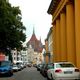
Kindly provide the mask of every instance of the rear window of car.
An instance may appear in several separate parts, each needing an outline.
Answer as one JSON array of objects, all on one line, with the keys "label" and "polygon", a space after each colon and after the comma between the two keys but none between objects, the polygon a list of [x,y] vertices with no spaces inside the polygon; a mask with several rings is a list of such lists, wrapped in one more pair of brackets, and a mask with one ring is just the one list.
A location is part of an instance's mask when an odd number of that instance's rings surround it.
[{"label": "rear window of car", "polygon": [[57,69],[58,68],[63,67],[61,68],[70,67],[74,67],[74,65],[69,63],[65,63],[61,64],[56,64]]},{"label": "rear window of car", "polygon": [[0,61],[0,66],[6,66],[10,65],[10,62],[8,61]]}]

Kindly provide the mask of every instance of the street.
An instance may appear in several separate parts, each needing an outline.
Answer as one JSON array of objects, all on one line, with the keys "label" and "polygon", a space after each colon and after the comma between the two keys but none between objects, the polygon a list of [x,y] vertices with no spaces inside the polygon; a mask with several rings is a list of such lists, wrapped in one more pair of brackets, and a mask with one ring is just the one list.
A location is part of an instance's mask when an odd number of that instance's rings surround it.
[{"label": "street", "polygon": [[37,72],[37,69],[33,67],[28,68],[30,67],[28,67],[22,70],[23,71],[14,72],[13,76],[9,77],[0,77],[0,80],[48,80],[42,76],[38,70]]}]

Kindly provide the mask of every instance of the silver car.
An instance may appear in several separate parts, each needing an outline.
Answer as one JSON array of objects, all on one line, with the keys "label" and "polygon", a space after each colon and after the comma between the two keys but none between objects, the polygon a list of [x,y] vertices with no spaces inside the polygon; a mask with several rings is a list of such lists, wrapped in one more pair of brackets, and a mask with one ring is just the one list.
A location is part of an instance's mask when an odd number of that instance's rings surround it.
[{"label": "silver car", "polygon": [[19,68],[15,63],[12,68],[14,72],[15,71],[19,71]]},{"label": "silver car", "polygon": [[71,62],[56,62],[58,63],[53,63],[53,65],[51,65],[51,66],[47,71],[47,75],[48,79],[57,80],[72,80],[76,79],[80,80],[80,72],[78,68],[74,66]]}]

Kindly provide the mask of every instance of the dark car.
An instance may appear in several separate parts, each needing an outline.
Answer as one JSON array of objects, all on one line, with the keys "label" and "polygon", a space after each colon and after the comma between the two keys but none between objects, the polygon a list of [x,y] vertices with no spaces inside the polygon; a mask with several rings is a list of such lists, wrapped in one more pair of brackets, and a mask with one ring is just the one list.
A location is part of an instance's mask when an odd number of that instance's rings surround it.
[{"label": "dark car", "polygon": [[54,64],[52,63],[47,63],[49,64],[44,64],[42,67],[41,74],[46,77],[47,77],[47,70],[49,69],[50,65]]},{"label": "dark car", "polygon": [[37,71],[41,71],[40,70],[42,66],[42,64],[38,64],[37,67]]},{"label": "dark car", "polygon": [[27,63],[28,68],[29,67],[32,67],[32,64],[31,63]]},{"label": "dark car", "polygon": [[10,61],[0,61],[0,75],[4,75],[5,74],[10,76],[14,74],[13,73],[12,66]]},{"label": "dark car", "polygon": [[37,64],[33,64],[33,67],[37,68]]},{"label": "dark car", "polygon": [[40,71],[40,72],[44,77],[44,69],[46,65],[47,64],[42,64]]}]

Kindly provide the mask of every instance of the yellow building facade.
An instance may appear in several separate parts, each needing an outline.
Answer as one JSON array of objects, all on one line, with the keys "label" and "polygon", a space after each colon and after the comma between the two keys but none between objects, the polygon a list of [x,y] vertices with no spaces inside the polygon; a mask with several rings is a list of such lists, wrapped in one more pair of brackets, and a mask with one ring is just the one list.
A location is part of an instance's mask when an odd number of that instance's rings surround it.
[{"label": "yellow building facade", "polygon": [[49,58],[47,54],[48,52],[48,40],[46,38],[45,43],[45,52],[46,50],[45,58],[45,62],[48,63],[49,62]]},{"label": "yellow building facade", "polygon": [[48,63],[53,62],[53,57],[54,59],[53,54],[53,48],[54,50],[53,45],[53,27],[51,27],[48,33],[47,37],[45,41],[45,45],[46,55],[45,59],[46,58],[45,62]]},{"label": "yellow building facade", "polygon": [[51,14],[52,16],[53,33],[53,46],[54,50],[53,48],[54,60],[55,62],[60,61],[69,61],[73,63],[78,67],[80,68],[80,61],[79,63],[80,59],[80,0],[52,0],[48,9],[48,14]]}]

